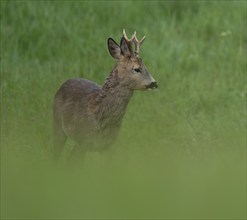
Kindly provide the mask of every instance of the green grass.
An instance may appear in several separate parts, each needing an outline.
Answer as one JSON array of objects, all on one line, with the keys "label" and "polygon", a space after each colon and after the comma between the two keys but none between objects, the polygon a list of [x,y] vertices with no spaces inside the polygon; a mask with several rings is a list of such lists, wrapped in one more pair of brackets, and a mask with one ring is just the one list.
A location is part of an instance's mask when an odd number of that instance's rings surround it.
[{"label": "green grass", "polygon": [[[132,218],[196,218],[246,219],[246,213],[246,64],[246,1],[73,1],[1,1],[1,61],[1,215],[1,219],[16,218],[32,219],[41,218]],[[106,43],[109,36],[119,42],[124,27],[129,35],[136,30],[138,36],[146,35],[146,40],[142,47],[141,55],[147,67],[159,84],[158,90],[151,92],[136,92],[129,105],[118,140],[114,146],[114,155],[110,164],[104,165],[104,156],[93,154],[88,156],[83,166],[71,171],[65,163],[55,167],[50,157],[52,146],[52,108],[53,96],[60,85],[67,79],[80,76],[102,84],[114,65],[114,61],[109,55]]]}]

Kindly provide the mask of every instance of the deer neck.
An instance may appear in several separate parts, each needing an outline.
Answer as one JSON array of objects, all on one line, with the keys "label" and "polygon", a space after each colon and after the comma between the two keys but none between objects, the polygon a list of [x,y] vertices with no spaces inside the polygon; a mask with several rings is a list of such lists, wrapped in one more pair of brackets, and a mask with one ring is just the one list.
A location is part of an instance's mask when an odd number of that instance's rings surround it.
[{"label": "deer neck", "polygon": [[127,106],[131,97],[133,94],[133,90],[130,89],[125,86],[120,85],[120,80],[118,74],[118,70],[115,68],[108,77],[99,94],[98,119],[98,121],[102,124],[102,128],[108,125],[113,126],[117,126],[121,124],[121,121],[126,111]]}]

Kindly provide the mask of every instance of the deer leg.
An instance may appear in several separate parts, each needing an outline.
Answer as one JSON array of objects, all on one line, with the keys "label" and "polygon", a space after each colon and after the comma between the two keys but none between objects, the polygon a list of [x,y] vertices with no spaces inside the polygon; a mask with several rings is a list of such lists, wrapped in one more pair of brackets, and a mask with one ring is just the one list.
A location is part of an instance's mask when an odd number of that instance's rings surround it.
[{"label": "deer leg", "polygon": [[107,148],[101,151],[100,152],[101,157],[102,155],[103,162],[103,166],[108,167],[112,167],[113,164],[114,152],[112,148]]},{"label": "deer leg", "polygon": [[72,151],[71,152],[69,159],[72,160],[77,161],[83,163],[85,156],[86,152],[84,147],[78,144],[75,144],[75,145]]},{"label": "deer leg", "polygon": [[55,160],[59,159],[59,155],[60,157],[62,151],[67,138],[67,137],[63,130],[61,126],[58,126],[58,125],[54,123],[53,134],[53,155]]}]

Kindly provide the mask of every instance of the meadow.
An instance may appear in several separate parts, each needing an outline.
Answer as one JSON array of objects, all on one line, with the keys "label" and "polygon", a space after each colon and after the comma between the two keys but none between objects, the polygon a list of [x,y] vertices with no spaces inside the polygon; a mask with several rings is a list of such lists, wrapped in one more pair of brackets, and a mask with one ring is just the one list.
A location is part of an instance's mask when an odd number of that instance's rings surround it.
[{"label": "meadow", "polygon": [[[1,219],[143,219],[246,219],[246,45],[247,41],[246,28],[246,1],[13,1],[1,0],[0,22],[1,56],[0,60],[1,116]],[[52,146],[52,105],[55,92],[64,81],[70,78],[82,77],[103,84],[105,79],[115,64],[107,49],[107,38],[112,37],[119,43],[124,27],[129,35],[136,30],[139,38],[146,34],[146,39],[142,46],[141,55],[145,64],[160,86],[157,90],[149,92],[136,91],[128,106],[119,137],[113,148],[113,157],[110,164],[105,165],[103,156],[96,153],[89,154],[83,166],[72,169],[62,159],[60,164],[54,164],[51,158]],[[68,140],[67,149],[74,144]]]}]

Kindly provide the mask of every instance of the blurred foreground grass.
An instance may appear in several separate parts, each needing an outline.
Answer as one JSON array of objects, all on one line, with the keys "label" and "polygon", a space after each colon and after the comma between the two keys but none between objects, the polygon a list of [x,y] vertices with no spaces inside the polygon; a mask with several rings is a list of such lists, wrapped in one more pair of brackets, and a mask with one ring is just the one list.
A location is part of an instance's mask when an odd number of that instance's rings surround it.
[{"label": "blurred foreground grass", "polygon": [[[198,218],[246,219],[246,112],[245,107],[246,85],[246,1],[151,1],[121,1],[1,1],[1,172],[1,219],[16,218],[68,218]],[[110,36],[119,41],[123,27],[130,34],[136,29],[139,37],[145,34],[147,38],[142,49],[142,56],[146,65],[159,84],[159,89],[153,92],[136,92],[128,107],[119,138],[114,147],[114,157],[110,164],[106,165],[101,155],[91,154],[87,158],[84,166],[71,170],[66,164],[54,165],[50,158],[51,147],[52,105],[53,96],[61,83],[67,79],[80,76],[102,84],[115,63],[107,52],[106,41]]]}]

